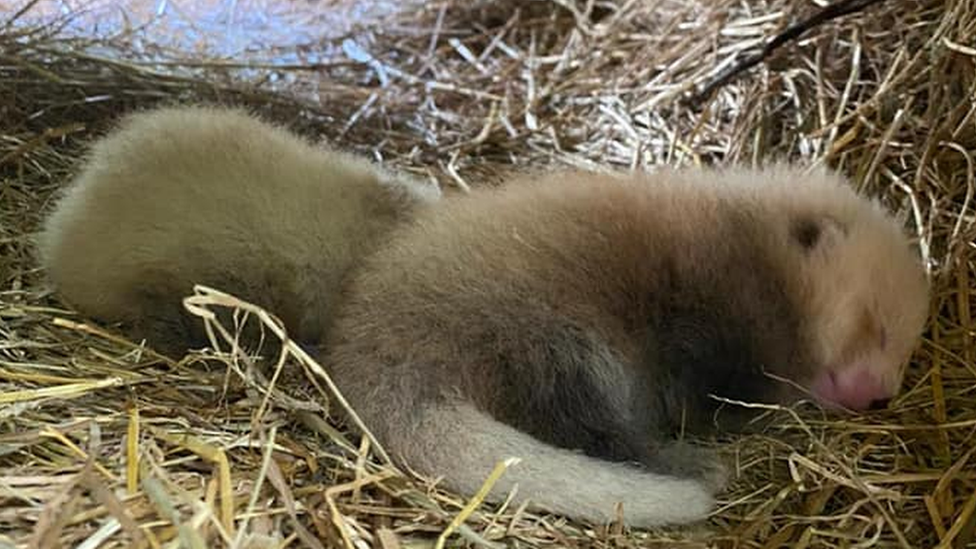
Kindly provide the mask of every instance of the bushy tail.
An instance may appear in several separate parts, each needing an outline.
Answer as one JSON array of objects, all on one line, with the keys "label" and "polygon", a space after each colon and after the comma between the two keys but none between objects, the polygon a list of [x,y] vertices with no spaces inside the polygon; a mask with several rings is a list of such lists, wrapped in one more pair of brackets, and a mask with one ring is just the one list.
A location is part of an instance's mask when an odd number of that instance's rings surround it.
[{"label": "bushy tail", "polygon": [[643,527],[692,522],[704,518],[714,505],[709,488],[699,481],[651,473],[634,466],[608,462],[549,445],[495,420],[467,404],[431,408],[419,414],[419,421],[410,429],[392,433],[391,453],[402,457],[415,470],[443,478],[445,486],[466,494],[475,494],[497,462],[510,457],[519,457],[521,462],[511,467],[497,483],[489,497],[490,501],[502,501],[517,484],[516,503],[530,500],[533,505],[573,518],[599,523],[615,519],[617,503],[622,503],[624,520],[628,526]]}]

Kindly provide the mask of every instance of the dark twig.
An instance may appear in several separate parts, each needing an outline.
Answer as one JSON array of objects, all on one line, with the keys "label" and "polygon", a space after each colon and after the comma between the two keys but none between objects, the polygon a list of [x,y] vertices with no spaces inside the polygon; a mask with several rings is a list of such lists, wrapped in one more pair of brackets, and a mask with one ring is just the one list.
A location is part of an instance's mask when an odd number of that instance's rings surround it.
[{"label": "dark twig", "polygon": [[730,82],[743,72],[765,60],[775,51],[788,42],[796,39],[808,31],[828,21],[863,10],[875,4],[878,4],[886,0],[840,0],[822,9],[810,17],[792,25],[769,41],[760,51],[749,55],[737,63],[731,65],[711,79],[693,95],[689,99],[689,103],[695,105],[699,104],[716,90]]},{"label": "dark twig", "polygon": [[34,7],[40,0],[32,0],[28,2],[4,22],[4,26],[9,28],[13,26],[15,22],[19,19],[26,13]]}]

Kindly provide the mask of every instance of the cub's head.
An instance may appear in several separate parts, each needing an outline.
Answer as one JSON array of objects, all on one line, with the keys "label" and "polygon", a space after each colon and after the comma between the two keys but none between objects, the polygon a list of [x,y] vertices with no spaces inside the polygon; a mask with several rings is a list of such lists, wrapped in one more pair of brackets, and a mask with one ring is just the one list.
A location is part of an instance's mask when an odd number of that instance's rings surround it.
[{"label": "cub's head", "polygon": [[801,336],[812,361],[810,371],[798,373],[795,380],[824,406],[861,410],[897,395],[906,365],[922,334],[929,309],[929,284],[920,259],[899,224],[877,203],[859,195],[838,176],[822,171],[800,173],[787,168],[772,171],[776,180],[757,198],[775,210],[782,226],[787,280],[801,319]]}]

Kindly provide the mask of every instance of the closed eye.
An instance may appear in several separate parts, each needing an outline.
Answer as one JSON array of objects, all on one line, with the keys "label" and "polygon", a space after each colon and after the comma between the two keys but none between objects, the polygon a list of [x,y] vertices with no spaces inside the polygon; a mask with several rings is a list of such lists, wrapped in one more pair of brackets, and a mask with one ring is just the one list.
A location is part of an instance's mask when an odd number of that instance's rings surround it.
[{"label": "closed eye", "polygon": [[814,248],[820,239],[822,229],[820,225],[816,220],[809,218],[802,218],[794,222],[791,228],[791,235],[796,242],[799,243],[803,250],[808,251]]}]

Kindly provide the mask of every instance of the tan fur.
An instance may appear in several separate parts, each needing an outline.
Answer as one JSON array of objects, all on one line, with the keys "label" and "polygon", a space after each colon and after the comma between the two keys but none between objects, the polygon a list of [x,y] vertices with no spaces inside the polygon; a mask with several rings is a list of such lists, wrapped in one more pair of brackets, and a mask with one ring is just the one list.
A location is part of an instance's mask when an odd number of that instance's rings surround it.
[{"label": "tan fur", "polygon": [[[892,396],[897,393],[907,364],[928,316],[929,284],[917,255],[910,250],[903,230],[878,202],[857,195],[843,178],[825,169],[804,170],[790,165],[771,165],[758,172],[750,169],[729,169],[722,172],[721,183],[742,190],[744,197],[759,204],[761,208],[784,223],[789,217],[806,212],[816,212],[843,227],[843,233],[831,232],[826,235],[831,244],[796,263],[796,254],[789,254],[783,271],[790,274],[793,293],[800,298],[802,311],[809,324],[807,332],[818,365],[826,370],[837,371],[860,364],[881,378]],[[709,173],[687,172],[693,181]],[[880,342],[883,328],[885,342]]]},{"label": "tan fur", "polygon": [[[527,406],[518,386],[528,384],[524,398],[541,398],[561,378],[550,370],[578,361],[591,370],[597,394],[583,396],[641,427],[632,405],[642,399],[642,378],[634,369],[641,363],[643,310],[639,297],[656,290],[663,273],[654,270],[655,258],[668,256],[673,273],[697,276],[696,283],[718,288],[732,310],[743,310],[742,323],[762,309],[750,304],[747,290],[761,265],[722,264],[711,258],[729,246],[761,250],[781,288],[803,321],[788,341],[769,340],[768,371],[797,385],[770,380],[761,400],[792,402],[829,373],[855,367],[881,377],[892,395],[925,322],[928,290],[924,272],[897,225],[876,204],[856,195],[840,178],[824,171],[805,173],[786,165],[764,169],[662,171],[647,175],[600,176],[584,173],[562,173],[450,200],[397,231],[391,243],[371,258],[341,309],[328,361],[341,390],[393,454],[421,473],[443,477],[444,485],[471,494],[498,461],[513,456],[525,460],[507,472],[490,497],[499,502],[516,488],[515,501],[598,522],[612,518],[618,501],[629,525],[642,526],[691,521],[703,517],[711,507],[709,463],[693,458],[687,468],[704,467],[707,471],[676,476],[588,457],[547,444],[508,425],[498,418],[532,427],[550,421],[544,416],[519,417],[512,411]],[[790,236],[791,221],[807,217],[825,222],[822,243],[807,253]],[[751,224],[750,232],[726,232],[721,216],[732,209]],[[710,380],[692,375],[691,387],[664,388],[679,399]],[[685,464],[667,462],[675,454],[664,452],[666,459],[652,458],[653,467],[680,470]],[[570,345],[561,339],[570,327],[588,340]],[[499,379],[501,367],[524,367],[517,378]],[[774,330],[781,319],[772,316],[751,327]],[[575,410],[581,419],[594,412],[583,404]],[[876,335],[882,323],[887,331],[884,348]],[[654,444],[657,434],[646,432],[647,444]]]},{"label": "tan fur", "polygon": [[[694,522],[706,517],[713,507],[713,494],[724,480],[724,472],[717,463],[710,463],[709,479],[685,478],[638,469],[629,464],[611,462],[587,456],[578,452],[549,445],[493,419],[467,404],[456,404],[426,409],[406,425],[394,425],[399,430],[395,434],[384,428],[390,448],[414,470],[444,478],[441,484],[470,496],[480,489],[488,474],[500,460],[517,456],[521,461],[510,467],[494,486],[488,501],[501,502],[513,494],[513,505],[531,502],[531,507],[601,524],[617,519],[617,503],[622,504],[622,517],[628,526],[641,527]],[[706,454],[690,456],[700,458]]]},{"label": "tan fur", "polygon": [[236,110],[200,107],[160,109],[127,117],[117,130],[95,144],[82,170],[45,223],[38,244],[42,263],[63,297],[85,313],[104,320],[144,324],[152,343],[171,344],[177,352],[186,342],[181,334],[154,333],[170,327],[177,333],[183,329],[181,298],[192,293],[193,284],[209,284],[273,309],[299,339],[319,339],[332,315],[343,284],[352,269],[414,205],[438,199],[438,190],[389,173],[358,157],[311,145],[288,132]]},{"label": "tan fur", "polygon": [[317,340],[327,333],[325,362],[344,394],[395,459],[468,495],[477,489],[496,462],[512,456],[524,459],[505,474],[489,498],[497,502],[516,490],[515,501],[600,523],[614,517],[618,502],[632,527],[687,522],[705,517],[722,482],[721,466],[705,454],[669,441],[675,430],[698,433],[736,410],[719,409],[709,395],[787,403],[805,397],[860,408],[895,393],[926,318],[929,284],[898,225],[875,203],[857,195],[837,175],[785,166],[604,175],[576,172],[516,177],[505,186],[442,201],[436,208],[413,208],[437,197],[350,156],[320,150],[238,112],[184,109],[137,115],[96,146],[85,169],[52,214],[40,239],[41,258],[62,295],[86,314],[145,326],[154,341],[179,320],[179,300],[195,282],[219,286],[273,309],[299,337]]}]

